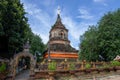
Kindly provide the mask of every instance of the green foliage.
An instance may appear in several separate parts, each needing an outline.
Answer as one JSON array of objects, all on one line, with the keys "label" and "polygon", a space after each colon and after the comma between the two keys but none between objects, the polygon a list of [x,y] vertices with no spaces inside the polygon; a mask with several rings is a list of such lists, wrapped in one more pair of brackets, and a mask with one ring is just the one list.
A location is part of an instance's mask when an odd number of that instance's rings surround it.
[{"label": "green foliage", "polygon": [[87,63],[85,65],[85,69],[90,69],[91,68],[91,64]]},{"label": "green foliage", "polygon": [[56,66],[57,68],[56,64],[57,65],[55,61],[53,61],[49,63],[48,66],[48,70],[52,70],[52,71],[56,70]]},{"label": "green foliage", "polygon": [[119,38],[120,32],[120,21],[119,23],[120,19],[120,15],[119,17],[120,13],[120,11],[118,8],[118,10],[114,12],[110,12],[104,16],[103,17],[100,21],[99,24],[99,28],[98,26],[99,30],[98,39],[99,44],[98,42],[99,47],[99,51],[102,56],[104,56],[104,57],[106,61],[110,61],[114,59],[116,55],[119,55],[120,53],[120,45],[119,47],[120,41],[120,36]]},{"label": "green foliage", "polygon": [[0,73],[5,71],[6,69],[6,65],[7,64],[3,63],[2,64],[0,67]]},{"label": "green foliage", "polygon": [[37,61],[40,61],[40,57],[43,56],[43,52],[45,51],[46,47],[44,43],[43,44],[42,40],[39,35],[32,34],[32,38],[30,39],[31,45],[30,52],[35,55],[35,53],[37,57]]},{"label": "green foliage", "polygon": [[110,62],[111,66],[120,66],[120,62],[118,61],[112,61]]},{"label": "green foliage", "polygon": [[109,68],[110,66],[110,64],[105,64],[107,63],[103,64],[102,68]]},{"label": "green foliage", "polygon": [[34,35],[32,35],[31,44],[31,48],[30,49],[32,53],[35,53],[37,51],[41,53],[43,53],[44,49],[45,51],[45,46],[43,42],[42,41],[42,40],[39,35],[32,34]]},{"label": "green foliage", "polygon": [[[26,13],[23,7],[23,4],[21,4],[20,0],[0,0],[0,41],[3,41],[3,43],[1,42],[3,44],[7,43],[6,48],[5,46],[6,50],[2,51],[3,54],[0,54],[0,56],[9,58],[13,56],[14,54],[19,52],[23,50],[23,46],[29,38],[31,46],[31,49],[30,49],[33,54],[36,52],[34,51],[40,51],[38,52],[42,53],[45,47],[45,46],[42,42],[41,38],[37,35],[34,35],[31,30],[31,29],[28,24],[27,21],[28,21],[26,17],[25,16]],[[1,45],[0,47],[1,48]],[[1,49],[0,50],[1,52]],[[8,52],[5,52],[6,51]]]},{"label": "green foliage", "polygon": [[75,70],[75,64],[74,63],[70,63],[69,66],[69,70]]},{"label": "green foliage", "polygon": [[6,41],[5,43],[8,43],[6,47],[7,50],[8,48],[8,53],[6,53],[6,56],[2,56],[2,53],[1,55],[2,57],[6,57],[9,58],[15,54],[13,53],[17,53],[21,51],[22,51],[23,47],[23,44],[26,42],[28,35],[27,33],[30,33],[30,28],[28,24],[27,23],[27,17],[26,19],[25,14],[26,14],[23,7],[23,4],[20,3],[20,0],[0,0],[0,36],[5,37]]},{"label": "green foliage", "polygon": [[81,41],[79,55],[81,60],[85,60],[89,61],[93,60],[91,61],[96,61],[98,58],[98,53],[97,52],[98,50],[97,45],[98,47],[97,42],[97,35],[96,37],[97,33],[97,27],[93,26],[90,26],[88,31],[85,32],[80,38],[80,43]]},{"label": "green foliage", "polygon": [[119,38],[120,32],[120,9],[118,9],[118,10],[114,12],[110,12],[102,17],[97,26],[95,27],[96,26],[91,26],[80,38],[80,49],[79,53],[81,61],[82,60],[93,61],[100,60],[99,54],[100,55],[105,59],[101,59],[105,61],[110,61],[114,59],[116,55],[120,55],[120,36]]}]

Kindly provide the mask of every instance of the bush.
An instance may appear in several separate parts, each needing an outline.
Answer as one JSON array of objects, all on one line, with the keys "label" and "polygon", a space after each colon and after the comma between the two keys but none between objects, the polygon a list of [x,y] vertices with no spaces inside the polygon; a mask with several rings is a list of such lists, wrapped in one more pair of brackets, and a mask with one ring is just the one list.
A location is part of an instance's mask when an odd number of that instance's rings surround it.
[{"label": "bush", "polygon": [[0,73],[5,71],[6,69],[6,65],[7,64],[3,63],[2,64],[0,67]]},{"label": "bush", "polygon": [[103,64],[103,68],[109,68],[111,66],[108,64]]},{"label": "bush", "polygon": [[57,62],[53,61],[49,63],[48,66],[48,70],[56,70],[56,63]]},{"label": "bush", "polygon": [[72,70],[76,69],[75,68],[75,65],[72,63],[69,64],[69,69]]},{"label": "bush", "polygon": [[88,63],[85,64],[85,69],[87,69],[91,68],[91,65]]},{"label": "bush", "polygon": [[111,62],[111,66],[120,66],[120,62],[118,61],[111,61],[110,64]]}]

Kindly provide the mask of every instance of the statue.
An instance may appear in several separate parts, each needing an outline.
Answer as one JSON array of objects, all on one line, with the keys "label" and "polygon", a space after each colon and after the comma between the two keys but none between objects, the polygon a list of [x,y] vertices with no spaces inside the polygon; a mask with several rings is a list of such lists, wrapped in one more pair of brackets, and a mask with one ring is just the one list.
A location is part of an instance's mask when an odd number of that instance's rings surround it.
[{"label": "statue", "polygon": [[60,7],[59,5],[58,7],[57,14],[61,15],[60,14],[61,12]]},{"label": "statue", "polygon": [[120,56],[118,55],[117,55],[114,60],[119,61],[120,63]]}]

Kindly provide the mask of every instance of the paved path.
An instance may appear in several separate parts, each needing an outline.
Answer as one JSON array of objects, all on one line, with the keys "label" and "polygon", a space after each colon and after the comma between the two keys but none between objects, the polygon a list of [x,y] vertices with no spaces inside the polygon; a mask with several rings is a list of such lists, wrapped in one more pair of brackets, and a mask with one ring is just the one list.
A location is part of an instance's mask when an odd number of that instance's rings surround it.
[{"label": "paved path", "polygon": [[[107,73],[99,74],[90,75],[90,74],[73,77],[74,76],[68,76],[64,77],[60,76],[59,79],[56,80],[119,80],[120,80],[120,71],[118,72],[111,72]],[[15,80],[30,80],[29,75],[29,70],[25,70],[21,72],[16,76]],[[35,79],[38,80],[47,80],[45,79]],[[93,76],[92,79],[89,77],[92,76]],[[87,79],[87,77],[88,77],[88,78]]]},{"label": "paved path", "polygon": [[15,80],[29,80],[29,70],[25,70],[21,72],[15,77]]},{"label": "paved path", "polygon": [[[90,73],[92,74],[80,74],[72,76],[61,76],[57,77],[57,79],[55,80],[120,80],[120,71],[116,71],[118,72],[107,72],[96,74],[92,73],[94,74]],[[39,79],[37,80],[41,80],[43,79]]]}]

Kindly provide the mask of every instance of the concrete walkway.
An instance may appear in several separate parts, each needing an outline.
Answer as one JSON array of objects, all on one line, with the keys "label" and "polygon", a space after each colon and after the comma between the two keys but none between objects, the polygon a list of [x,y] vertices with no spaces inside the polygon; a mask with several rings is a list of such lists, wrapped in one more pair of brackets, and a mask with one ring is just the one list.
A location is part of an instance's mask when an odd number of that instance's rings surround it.
[{"label": "concrete walkway", "polygon": [[29,70],[25,70],[16,75],[15,80],[29,80]]}]

